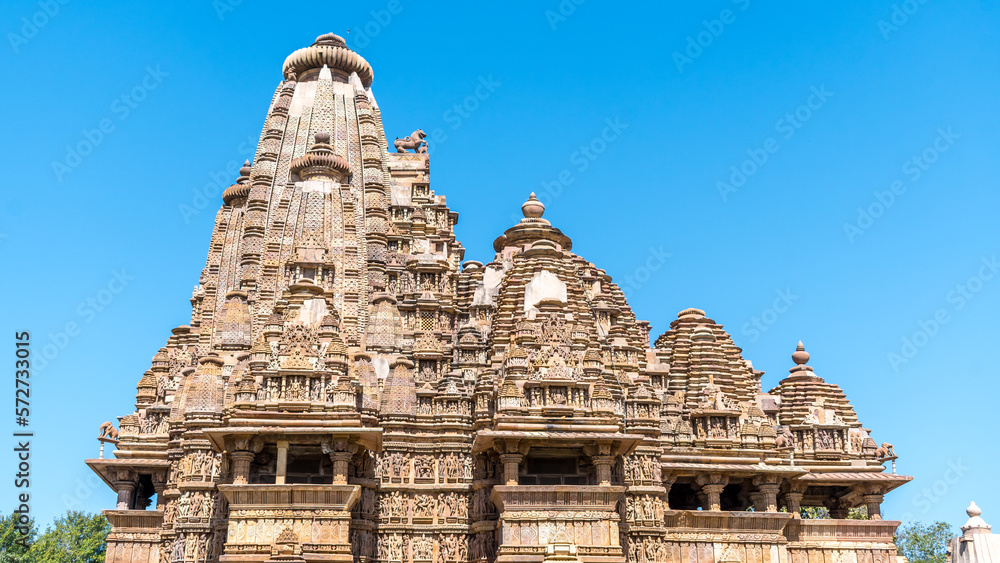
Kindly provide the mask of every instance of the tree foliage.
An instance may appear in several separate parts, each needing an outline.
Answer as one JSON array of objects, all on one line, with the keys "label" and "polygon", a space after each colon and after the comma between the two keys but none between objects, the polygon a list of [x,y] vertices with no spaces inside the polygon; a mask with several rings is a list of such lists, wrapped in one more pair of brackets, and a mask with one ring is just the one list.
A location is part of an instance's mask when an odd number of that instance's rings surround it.
[{"label": "tree foliage", "polygon": [[0,563],[28,563],[30,560],[27,555],[30,546],[37,534],[37,530],[32,519],[25,526],[19,526],[19,514],[12,514],[8,516],[0,518]]},{"label": "tree foliage", "polygon": [[34,541],[27,555],[30,563],[103,563],[105,558],[107,536],[110,531],[110,525],[103,515],[69,511],[65,516],[59,519]]},{"label": "tree foliage", "polygon": [[[800,516],[804,519],[826,519],[831,518],[829,510],[825,507],[800,507]],[[866,520],[868,517],[867,509],[864,505],[859,507],[850,508],[848,512],[847,519],[858,520]]]},{"label": "tree foliage", "polygon": [[938,521],[930,524],[914,523],[908,524],[897,530],[894,540],[900,554],[904,555],[911,563],[945,563],[947,559],[947,546],[953,535],[951,527],[946,523]]}]

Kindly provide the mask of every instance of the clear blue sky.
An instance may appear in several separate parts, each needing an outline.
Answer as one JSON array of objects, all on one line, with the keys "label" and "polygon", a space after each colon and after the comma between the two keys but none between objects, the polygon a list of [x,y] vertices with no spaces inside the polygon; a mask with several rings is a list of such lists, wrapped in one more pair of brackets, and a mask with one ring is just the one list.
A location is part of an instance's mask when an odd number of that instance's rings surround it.
[{"label": "clear blue sky", "polygon": [[[796,341],[804,340],[818,374],[843,386],[875,440],[895,443],[901,471],[917,478],[887,498],[886,517],[962,524],[967,503],[975,498],[988,521],[1000,526],[996,401],[1000,278],[985,264],[1000,254],[997,223],[998,89],[1000,8],[995,0],[904,2],[891,1],[802,3],[717,0],[681,7],[659,2],[643,7],[597,0],[555,1],[430,7],[413,1],[268,3],[245,0],[128,4],[54,1],[47,15],[37,2],[3,2],[0,71],[4,84],[0,226],[7,375],[12,371],[14,330],[32,330],[36,353],[53,340],[60,350],[32,380],[32,507],[41,524],[72,507],[93,511],[114,506],[114,493],[94,479],[82,459],[98,455],[97,425],[132,411],[136,383],[173,326],[189,322],[189,297],[205,260],[220,190],[235,179],[235,164],[250,156],[287,54],[325,32],[342,33],[375,67],[374,89],[390,139],[421,127],[439,139],[432,147],[432,187],[462,214],[457,231],[470,259],[490,260],[492,240],[511,224],[528,192],[536,191],[548,206],[546,217],[574,239],[574,249],[625,284],[634,310],[660,334],[684,307],[698,307],[726,326],[771,387],[787,372]],[[0,460],[0,505],[13,503],[13,453]],[[76,160],[67,145],[88,152]],[[13,432],[13,411],[2,426]],[[67,322],[80,328],[65,337]]]}]

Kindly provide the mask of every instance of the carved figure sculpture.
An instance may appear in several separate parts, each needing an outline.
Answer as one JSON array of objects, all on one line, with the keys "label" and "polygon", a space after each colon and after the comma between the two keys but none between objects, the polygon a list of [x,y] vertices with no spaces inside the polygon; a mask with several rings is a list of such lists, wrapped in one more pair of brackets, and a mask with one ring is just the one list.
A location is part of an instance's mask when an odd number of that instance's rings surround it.
[{"label": "carved figure sculpture", "polygon": [[109,441],[118,441],[119,434],[117,429],[113,425],[110,421],[106,421],[100,425],[99,429],[100,429],[99,439],[105,439]]},{"label": "carved figure sculpture", "polygon": [[875,455],[877,460],[883,460],[892,458],[896,456],[893,449],[893,445],[891,443],[887,443],[883,442],[875,451]]},{"label": "carved figure sculpture", "polygon": [[427,144],[425,140],[426,134],[422,129],[418,129],[403,139],[395,138],[394,145],[398,153],[404,153],[408,149],[412,150],[417,153],[427,153]]}]

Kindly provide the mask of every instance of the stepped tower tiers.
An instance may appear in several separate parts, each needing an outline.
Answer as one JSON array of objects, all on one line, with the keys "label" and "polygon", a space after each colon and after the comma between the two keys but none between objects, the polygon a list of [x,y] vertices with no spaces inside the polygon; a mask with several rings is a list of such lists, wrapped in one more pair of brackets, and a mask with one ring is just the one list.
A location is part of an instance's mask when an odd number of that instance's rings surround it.
[{"label": "stepped tower tiers", "polygon": [[[817,376],[801,343],[788,376],[769,392],[724,328],[697,309],[685,309],[651,347],[648,323],[636,319],[621,290],[607,273],[573,252],[571,239],[544,218],[544,206],[532,195],[522,207],[524,218],[495,239],[492,263],[468,262],[452,231],[459,217],[429,186],[429,161],[420,130],[389,145],[372,91],[373,68],[330,33],[287,57],[254,157],[223,195],[210,242],[207,262],[192,296],[191,324],[176,327],[138,382],[135,411],[101,427],[102,456],[87,462],[117,494],[106,562],[281,562],[438,563],[464,562],[797,563],[833,559],[847,563],[890,563],[896,521],[880,520],[882,495],[910,479],[882,468],[895,457],[890,444],[876,445],[839,387]],[[801,519],[804,507],[828,508],[831,519]],[[853,507],[868,519],[845,519]],[[105,443],[117,446],[113,456],[102,455]]]}]

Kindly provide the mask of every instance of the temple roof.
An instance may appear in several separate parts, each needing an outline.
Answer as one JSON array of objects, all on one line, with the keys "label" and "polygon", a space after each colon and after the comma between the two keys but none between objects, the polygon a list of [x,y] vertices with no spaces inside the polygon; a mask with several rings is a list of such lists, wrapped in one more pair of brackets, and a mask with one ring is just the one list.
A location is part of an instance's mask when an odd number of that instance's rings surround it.
[{"label": "temple roof", "polygon": [[311,46],[297,50],[287,57],[283,66],[284,79],[289,80],[294,77],[299,80],[303,79],[308,72],[318,70],[326,66],[330,68],[342,71],[348,74],[357,73],[362,83],[366,88],[371,86],[373,79],[373,70],[369,63],[361,56],[347,47],[343,38],[333,33],[329,33],[319,36]]},{"label": "temple roof", "polygon": [[949,563],[993,563],[1000,562],[1000,535],[992,533],[991,528],[981,516],[982,512],[975,502],[971,502],[966,511],[969,518],[961,529],[964,534],[951,540],[948,547]]}]

